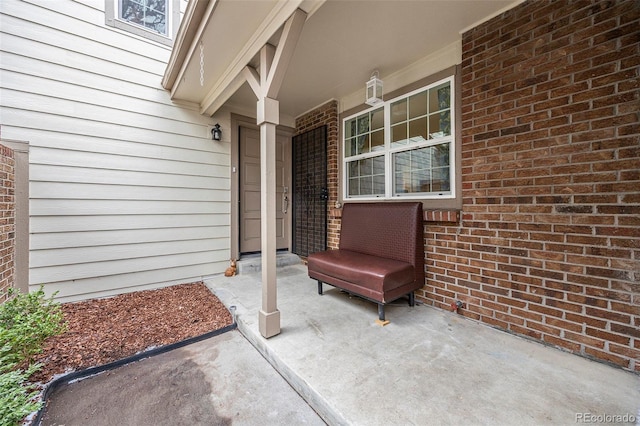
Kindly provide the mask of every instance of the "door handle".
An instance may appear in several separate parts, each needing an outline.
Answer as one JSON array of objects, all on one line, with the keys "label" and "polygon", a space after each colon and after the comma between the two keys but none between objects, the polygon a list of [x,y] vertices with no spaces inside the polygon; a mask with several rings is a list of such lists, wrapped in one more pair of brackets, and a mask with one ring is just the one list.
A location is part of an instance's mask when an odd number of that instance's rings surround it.
[{"label": "door handle", "polygon": [[283,194],[282,211],[285,215],[287,213],[288,205],[288,196],[285,194],[284,196]]},{"label": "door handle", "polygon": [[328,189],[323,187],[322,189],[321,187],[320,199],[324,200],[328,200],[329,196],[328,191]]}]

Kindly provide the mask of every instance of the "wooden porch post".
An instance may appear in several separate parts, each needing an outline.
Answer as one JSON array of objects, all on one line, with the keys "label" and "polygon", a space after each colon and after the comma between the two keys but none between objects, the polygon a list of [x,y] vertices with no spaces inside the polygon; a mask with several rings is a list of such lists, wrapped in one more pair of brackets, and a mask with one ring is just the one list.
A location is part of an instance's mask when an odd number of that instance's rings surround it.
[{"label": "wooden porch post", "polygon": [[277,308],[276,261],[276,141],[276,127],[279,122],[279,101],[266,97],[258,101],[258,123],[260,127],[261,207],[261,252],[262,274],[262,305],[259,314],[259,331],[266,339],[280,333],[280,312]]},{"label": "wooden porch post", "polygon": [[279,103],[276,98],[284,78],[285,73],[306,18],[306,13],[299,9],[291,15],[285,24],[277,48],[267,43],[260,51],[260,72],[249,66],[244,67],[243,74],[257,97],[257,123],[260,127],[261,179],[261,240],[262,274],[262,303],[259,315],[259,331],[266,339],[280,333],[280,312],[277,308],[276,264],[276,128],[279,123]]}]

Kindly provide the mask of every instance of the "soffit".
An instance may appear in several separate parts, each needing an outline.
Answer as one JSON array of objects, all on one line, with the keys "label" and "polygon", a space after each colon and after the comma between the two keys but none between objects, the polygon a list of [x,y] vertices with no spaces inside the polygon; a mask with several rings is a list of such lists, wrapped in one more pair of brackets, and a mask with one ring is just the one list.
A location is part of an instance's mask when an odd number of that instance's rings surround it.
[{"label": "soffit", "polygon": [[[278,97],[281,113],[295,117],[330,99],[340,99],[364,89],[364,84],[376,69],[382,79],[460,40],[460,31],[515,4],[513,0],[401,1],[361,1],[329,0],[325,2],[295,2],[296,7],[306,8],[309,14]],[[200,86],[200,67],[199,46],[183,66],[184,72],[173,89],[173,98],[200,104],[204,112],[211,104],[211,95],[226,75],[227,83],[233,76],[228,75],[231,64],[238,61],[244,48],[245,54],[236,68],[251,63],[257,67],[257,50],[247,57],[247,48],[257,37],[257,32],[262,31],[262,39],[277,43],[275,23],[284,23],[285,15],[273,18],[283,2],[263,0],[253,1],[222,0],[218,2],[206,22],[202,22],[204,84]],[[247,108],[255,105],[255,97],[247,85],[236,78],[236,83],[224,100],[229,104]],[[267,29],[265,20],[273,19],[273,25]],[[292,6],[294,2],[283,3]]]}]

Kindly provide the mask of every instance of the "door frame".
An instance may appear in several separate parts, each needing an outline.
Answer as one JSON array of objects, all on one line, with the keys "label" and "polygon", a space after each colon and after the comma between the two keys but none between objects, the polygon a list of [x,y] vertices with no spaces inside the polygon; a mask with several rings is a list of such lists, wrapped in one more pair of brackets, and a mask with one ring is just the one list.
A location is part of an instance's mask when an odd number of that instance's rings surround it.
[{"label": "door frame", "polygon": [[[230,219],[230,240],[231,259],[240,259],[240,237],[239,226],[240,222],[239,195],[240,181],[239,177],[240,169],[240,134],[239,130],[240,126],[260,130],[255,118],[234,113],[231,113],[231,136],[230,159],[231,206]],[[291,152],[291,140],[295,132],[294,128],[278,125],[276,131],[278,135],[283,136],[288,140],[289,144],[287,152],[289,157],[285,160],[289,163],[287,180],[290,184],[290,191],[294,191],[291,185],[292,180],[291,171],[292,167]],[[286,225],[288,229],[288,249],[290,252],[292,245],[292,214],[288,214]],[[291,192],[288,199],[292,200],[293,195]],[[291,200],[289,206],[291,209]]]}]

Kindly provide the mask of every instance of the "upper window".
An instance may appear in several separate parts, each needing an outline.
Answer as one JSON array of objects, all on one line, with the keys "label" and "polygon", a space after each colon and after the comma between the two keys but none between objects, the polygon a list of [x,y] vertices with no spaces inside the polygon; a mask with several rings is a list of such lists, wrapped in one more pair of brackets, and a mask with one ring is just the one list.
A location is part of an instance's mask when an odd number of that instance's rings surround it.
[{"label": "upper window", "polygon": [[346,118],[343,123],[344,199],[414,198],[423,199],[455,198],[455,151],[453,110],[453,81],[452,77],[386,102],[381,106]]},{"label": "upper window", "polygon": [[179,24],[180,14],[180,0],[105,0],[106,24],[164,44],[171,45],[172,41],[173,35]]},{"label": "upper window", "polygon": [[118,11],[118,18],[124,21],[140,26],[144,28],[161,34],[167,36],[168,32],[167,18],[168,4],[169,0],[119,0]]}]

